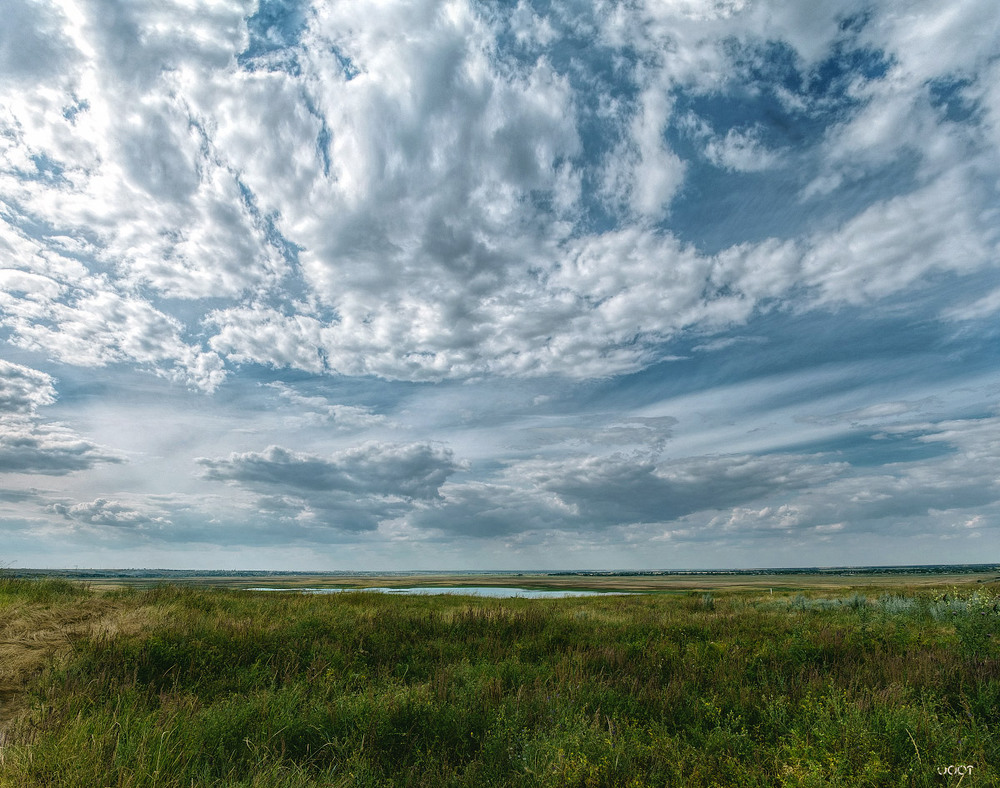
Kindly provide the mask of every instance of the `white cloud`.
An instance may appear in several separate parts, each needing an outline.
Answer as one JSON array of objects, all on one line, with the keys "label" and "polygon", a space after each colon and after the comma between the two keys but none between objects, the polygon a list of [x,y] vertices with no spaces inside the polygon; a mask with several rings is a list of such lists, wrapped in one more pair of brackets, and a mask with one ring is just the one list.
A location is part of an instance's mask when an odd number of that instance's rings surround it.
[{"label": "white cloud", "polygon": [[56,394],[53,379],[49,375],[34,369],[0,360],[0,415],[17,414],[32,414],[40,407],[55,402]]},{"label": "white cloud", "polygon": [[151,526],[162,526],[170,523],[167,519],[154,513],[142,511],[133,504],[100,498],[93,501],[75,504],[55,503],[48,506],[49,511],[61,515],[67,519],[94,526],[109,526],[120,528],[140,529]]},{"label": "white cloud", "polygon": [[779,152],[766,147],[762,141],[763,129],[758,125],[747,128],[729,128],[724,135],[720,135],[703,119],[690,112],[677,119],[676,125],[701,146],[704,157],[715,166],[736,172],[756,172],[770,170],[781,162],[781,156]]},{"label": "white cloud", "polygon": [[225,376],[222,361],[214,353],[207,353],[182,339],[183,325],[178,321],[153,308],[147,301],[113,292],[102,278],[86,276],[81,280],[66,284],[32,273],[20,273],[0,279],[0,324],[12,330],[12,341],[24,348],[40,351],[53,359],[84,366],[97,367],[124,361],[150,367],[165,377],[210,391],[216,388]]},{"label": "white cloud", "polygon": [[[263,224],[243,204],[236,178],[213,153],[183,97],[191,67],[224,67],[231,62],[243,12],[239,6],[130,8],[116,4],[68,4],[59,15],[33,3],[34,35],[46,37],[45,79],[3,84],[0,122],[0,194],[6,202],[3,221],[5,256],[3,311],[16,343],[45,350],[54,358],[89,366],[124,360],[147,365],[172,378],[210,390],[224,377],[219,359],[180,339],[181,325],[151,305],[148,290],[167,297],[236,295],[246,288],[262,286],[281,274],[284,263],[265,240]],[[5,45],[23,68],[44,68],[21,51],[35,46],[27,31]]]},{"label": "white cloud", "polygon": [[256,362],[278,367],[290,367],[319,373],[328,369],[321,352],[325,344],[325,337],[331,330],[315,318],[307,315],[286,316],[267,308],[235,308],[212,313],[206,320],[206,324],[218,326],[220,330],[210,341],[210,347],[233,362]]},{"label": "white cloud", "polygon": [[67,46],[62,29],[65,23],[58,9],[30,0],[12,0],[4,7],[4,23],[0,29],[0,73],[4,74],[6,80],[16,80],[24,84],[29,84],[41,78],[50,78],[57,73],[67,53]]},{"label": "white cloud", "polygon": [[[0,65],[16,77],[0,87],[0,198],[4,199],[0,306],[14,342],[84,366],[129,362],[210,392],[223,381],[225,361],[406,380],[555,374],[598,378],[635,371],[664,357],[663,343],[692,328],[705,333],[745,321],[762,305],[807,288],[809,307],[866,302],[897,293],[936,271],[968,272],[996,260],[995,218],[984,212],[993,190],[976,180],[989,170],[997,113],[990,78],[993,39],[982,34],[983,3],[872,9],[867,22],[841,26],[861,5],[804,10],[795,3],[687,2],[608,8],[578,19],[558,4],[545,15],[521,2],[510,23],[519,57],[502,52],[497,32],[508,23],[469,3],[316,3],[297,16],[302,29],[284,39],[272,30],[263,55],[245,18],[253,9],[241,3],[132,5],[80,2],[56,9],[17,2],[0,46]],[[823,144],[797,162],[816,171],[811,193],[833,190],[910,149],[922,157],[912,193],[863,205],[837,229],[816,230],[812,237],[737,244],[713,257],[684,246],[669,228],[670,207],[681,197],[691,165],[667,141],[679,97],[753,96],[766,88],[789,110],[829,126]],[[765,173],[785,160],[786,150],[770,148],[759,121],[738,125],[707,118],[696,136],[703,156],[725,171]],[[807,83],[826,58],[861,51],[888,64],[882,77],[846,73],[843,105],[832,111],[832,98],[778,84],[767,42],[786,47],[790,67]],[[563,66],[554,52],[572,27],[590,31],[623,87],[588,98],[585,57]],[[929,82],[942,78],[965,79],[967,100],[983,105],[983,123],[947,124],[931,104]],[[614,226],[596,232],[585,222],[588,186],[602,186]],[[595,97],[607,146],[584,157],[585,101]]]},{"label": "white cloud", "polygon": [[332,402],[324,396],[302,394],[294,388],[284,383],[269,383],[268,386],[277,392],[279,396],[293,407],[297,415],[291,418],[292,423],[329,425],[342,430],[359,430],[389,423],[385,416],[377,413],[370,407],[348,405]]},{"label": "white cloud", "polygon": [[966,274],[996,263],[1000,233],[992,220],[992,212],[983,211],[979,189],[959,170],[942,176],[926,186],[904,195],[876,203],[860,213],[835,231],[815,238],[803,261],[802,282],[817,288],[814,303],[825,305],[841,303],[862,303],[898,293],[934,271]]},{"label": "white cloud", "polygon": [[[685,171],[685,164],[666,144],[664,134],[672,109],[663,85],[654,85],[645,91],[639,99],[640,107],[631,124],[632,147],[628,148],[623,160],[613,161],[610,166],[624,169],[628,174],[625,185],[626,193],[623,198],[640,217],[660,218],[667,211],[670,203],[682,185]],[[616,184],[621,188],[620,179]]]},{"label": "white cloud", "polygon": [[944,311],[943,318],[954,321],[964,321],[977,320],[989,317],[1000,311],[1000,288],[997,288],[970,303],[955,306]]},{"label": "white cloud", "polygon": [[737,129],[729,129],[723,137],[710,138],[705,145],[705,155],[714,165],[738,172],[751,172],[768,170],[774,167],[780,160],[778,154],[765,148],[760,141],[760,133],[756,130],[744,131]]},{"label": "white cloud", "polygon": [[0,473],[34,473],[60,475],[93,467],[97,463],[121,463],[120,456],[81,437],[65,425],[44,421],[38,410],[55,402],[56,394],[53,379],[49,375],[31,368],[0,360]]},{"label": "white cloud", "polygon": [[851,90],[863,106],[827,132],[826,171],[805,194],[826,194],[823,181],[835,188],[847,179],[856,178],[908,151],[920,156],[919,173],[928,179],[975,159],[996,174],[997,160],[992,151],[984,147],[986,126],[975,121],[960,124],[943,122],[931,101],[934,82],[957,83],[971,81],[970,97],[981,93],[989,83],[988,72],[997,55],[996,37],[988,31],[996,9],[986,0],[969,0],[944,5],[926,2],[909,3],[905,9],[881,8],[871,15],[859,34],[861,43],[884,53],[890,67],[882,79],[857,80]]},{"label": "white cloud", "polygon": [[833,414],[829,416],[816,419],[820,421],[829,421],[833,422],[842,421],[855,423],[862,422],[880,422],[890,419],[897,419],[921,410],[929,404],[939,404],[932,400],[926,400],[922,402],[902,401],[883,402]]},{"label": "white cloud", "polygon": [[[814,287],[813,306],[858,303],[899,292],[933,270],[969,271],[988,262],[992,253],[965,178],[954,175],[905,197],[881,202],[841,229],[797,244],[775,240],[735,246],[712,258],[683,247],[668,233],[628,228],[573,238],[527,226],[514,200],[530,186],[555,189],[555,154],[546,153],[547,169],[522,151],[517,165],[480,146],[499,95],[518,113],[521,138],[559,140],[550,150],[571,156],[579,147],[572,127],[527,99],[520,85],[551,86],[544,103],[565,120],[574,117],[572,96],[541,58],[527,76],[499,75],[480,56],[491,47],[485,23],[464,10],[436,15],[410,8],[441,49],[417,65],[415,55],[425,42],[395,42],[386,10],[365,11],[365,23],[344,34],[338,11],[323,12],[305,36],[334,41],[360,72],[355,77],[330,79],[319,102],[334,139],[329,154],[337,184],[314,178],[309,190],[311,205],[300,214],[285,204],[284,232],[305,248],[301,255],[309,283],[337,314],[328,320],[304,304],[298,314],[240,308],[213,313],[214,347],[228,358],[303,369],[420,380],[485,374],[603,376],[633,371],[657,358],[655,347],[690,326],[709,331],[745,321],[762,300],[783,297],[799,286]],[[694,77],[694,65],[681,72],[677,56],[639,73],[645,86],[630,117],[618,108],[626,135],[606,163],[606,193],[641,218],[661,215],[683,181],[683,163],[667,148],[663,133],[672,116],[668,88]],[[776,164],[775,153],[763,147],[758,131],[735,129],[707,138],[706,155],[721,166],[738,171],[763,170]],[[782,6],[779,28],[814,61],[836,37],[835,19],[815,23]],[[735,7],[711,15],[722,27],[706,29],[719,49],[738,18],[751,39],[761,19]],[[462,140],[474,170],[435,152],[440,140]],[[420,108],[440,108],[431,140],[414,130]],[[301,140],[317,138],[315,114],[301,115]],[[461,206],[446,185],[461,176],[468,183]],[[391,66],[410,75],[402,87],[386,78]],[[693,31],[681,29],[672,39],[678,47],[691,45]],[[945,192],[963,196],[964,209],[933,196]],[[313,207],[320,193],[332,209],[325,219]],[[427,79],[453,86],[448,101]],[[397,219],[379,220],[389,204]],[[317,72],[335,64],[310,60]],[[687,20],[707,14],[680,9]],[[949,251],[945,239],[960,239]]]}]

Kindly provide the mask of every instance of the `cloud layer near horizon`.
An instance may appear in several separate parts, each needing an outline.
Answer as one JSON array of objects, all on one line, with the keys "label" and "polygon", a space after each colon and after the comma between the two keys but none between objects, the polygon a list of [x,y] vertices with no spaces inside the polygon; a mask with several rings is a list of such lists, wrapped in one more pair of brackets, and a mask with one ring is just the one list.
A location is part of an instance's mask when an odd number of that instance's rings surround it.
[{"label": "cloud layer near horizon", "polygon": [[[1000,15],[992,2],[847,4],[805,10],[797,3],[552,4],[471,2],[47,3],[14,0],[0,38],[0,322],[8,359],[0,367],[0,469],[20,492],[0,512],[14,535],[98,534],[110,557],[175,545],[298,544],[304,551],[278,560],[324,562],[331,541],[373,563],[422,563],[446,540],[473,540],[448,558],[464,564],[536,562],[565,542],[589,556],[669,562],[671,552],[641,553],[637,544],[709,544],[733,561],[763,534],[814,557],[865,554],[865,540],[898,535],[904,521],[931,540],[995,525],[997,453],[973,435],[993,434],[1000,169]],[[676,560],[709,562],[707,547]]]}]

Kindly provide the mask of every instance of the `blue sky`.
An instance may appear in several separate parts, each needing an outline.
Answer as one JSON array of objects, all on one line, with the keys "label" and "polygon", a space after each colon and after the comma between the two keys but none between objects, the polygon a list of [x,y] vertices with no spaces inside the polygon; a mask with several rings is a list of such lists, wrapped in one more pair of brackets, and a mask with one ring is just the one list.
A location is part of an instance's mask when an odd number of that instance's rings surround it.
[{"label": "blue sky", "polygon": [[1000,519],[1000,14],[994,1],[833,3],[673,0],[669,2],[157,2],[11,0],[0,33],[0,563],[17,566],[359,569],[697,568],[996,561]]}]

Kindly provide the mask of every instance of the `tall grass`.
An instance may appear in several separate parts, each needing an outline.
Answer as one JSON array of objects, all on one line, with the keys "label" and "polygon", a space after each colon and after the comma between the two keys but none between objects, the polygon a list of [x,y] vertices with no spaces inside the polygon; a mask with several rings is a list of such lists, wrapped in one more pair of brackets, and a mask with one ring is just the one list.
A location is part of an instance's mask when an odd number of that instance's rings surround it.
[{"label": "tall grass", "polygon": [[51,667],[32,687],[32,711],[13,728],[0,773],[0,785],[129,786],[926,786],[946,784],[935,768],[958,763],[975,767],[965,786],[1000,784],[1000,663],[992,634],[996,620],[985,590],[954,616],[940,616],[938,605],[956,602],[899,592],[874,601],[861,596],[781,600],[734,593],[543,600],[384,596],[357,592],[320,597],[167,588],[117,594],[112,601],[149,621],[141,631],[98,634],[77,640],[69,658]]},{"label": "tall grass", "polygon": [[85,586],[60,578],[18,578],[0,573],[0,605],[15,603],[21,604],[35,602],[44,603],[88,596],[89,592]]}]

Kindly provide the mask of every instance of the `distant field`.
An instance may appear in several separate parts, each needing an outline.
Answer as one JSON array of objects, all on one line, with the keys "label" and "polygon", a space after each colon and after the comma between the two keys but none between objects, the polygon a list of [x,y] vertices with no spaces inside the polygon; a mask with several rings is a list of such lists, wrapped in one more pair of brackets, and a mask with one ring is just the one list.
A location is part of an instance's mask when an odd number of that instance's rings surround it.
[{"label": "distant field", "polygon": [[[386,587],[492,585],[504,587],[604,590],[656,591],[773,590],[779,591],[816,589],[887,588],[903,585],[931,587],[969,585],[1000,581],[997,571],[973,572],[850,575],[846,574],[817,573],[753,575],[695,574],[664,576],[627,575],[601,576],[580,575],[558,576],[539,574],[508,575],[420,574],[409,575],[317,576],[300,576],[268,580],[267,585],[275,587]],[[223,583],[211,583],[234,588],[259,585],[260,579],[233,579]],[[206,583],[205,579],[190,577],[184,581],[194,584]]]},{"label": "distant field", "polygon": [[839,568],[823,570],[750,570],[727,572],[639,573],[611,572],[439,573],[314,573],[232,572],[129,571],[98,573],[86,570],[24,570],[22,576],[57,577],[84,582],[96,590],[126,587],[152,587],[160,583],[190,586],[229,588],[248,588],[264,586],[278,588],[347,588],[486,585],[510,587],[598,590],[660,591],[767,590],[844,590],[854,588],[885,588],[903,585],[933,587],[976,585],[1000,581],[1000,564],[963,566]]},{"label": "distant field", "polygon": [[[63,579],[0,579],[0,786],[256,786],[271,788],[327,786],[581,786],[693,786],[991,786],[1000,784],[1000,607],[997,584],[975,575],[957,579],[946,573],[902,583],[869,576],[847,589],[843,578],[804,574],[785,577],[585,578],[593,588],[633,581],[674,593],[541,600],[390,596],[366,593],[313,596],[170,585],[102,591]],[[546,585],[582,585],[579,577],[558,577]],[[398,583],[429,582],[428,576],[393,577]],[[434,582],[470,582],[468,577],[439,576]],[[683,588],[707,582],[716,584],[713,592]],[[317,585],[313,576],[285,580]],[[524,576],[506,581],[535,585]]]}]

